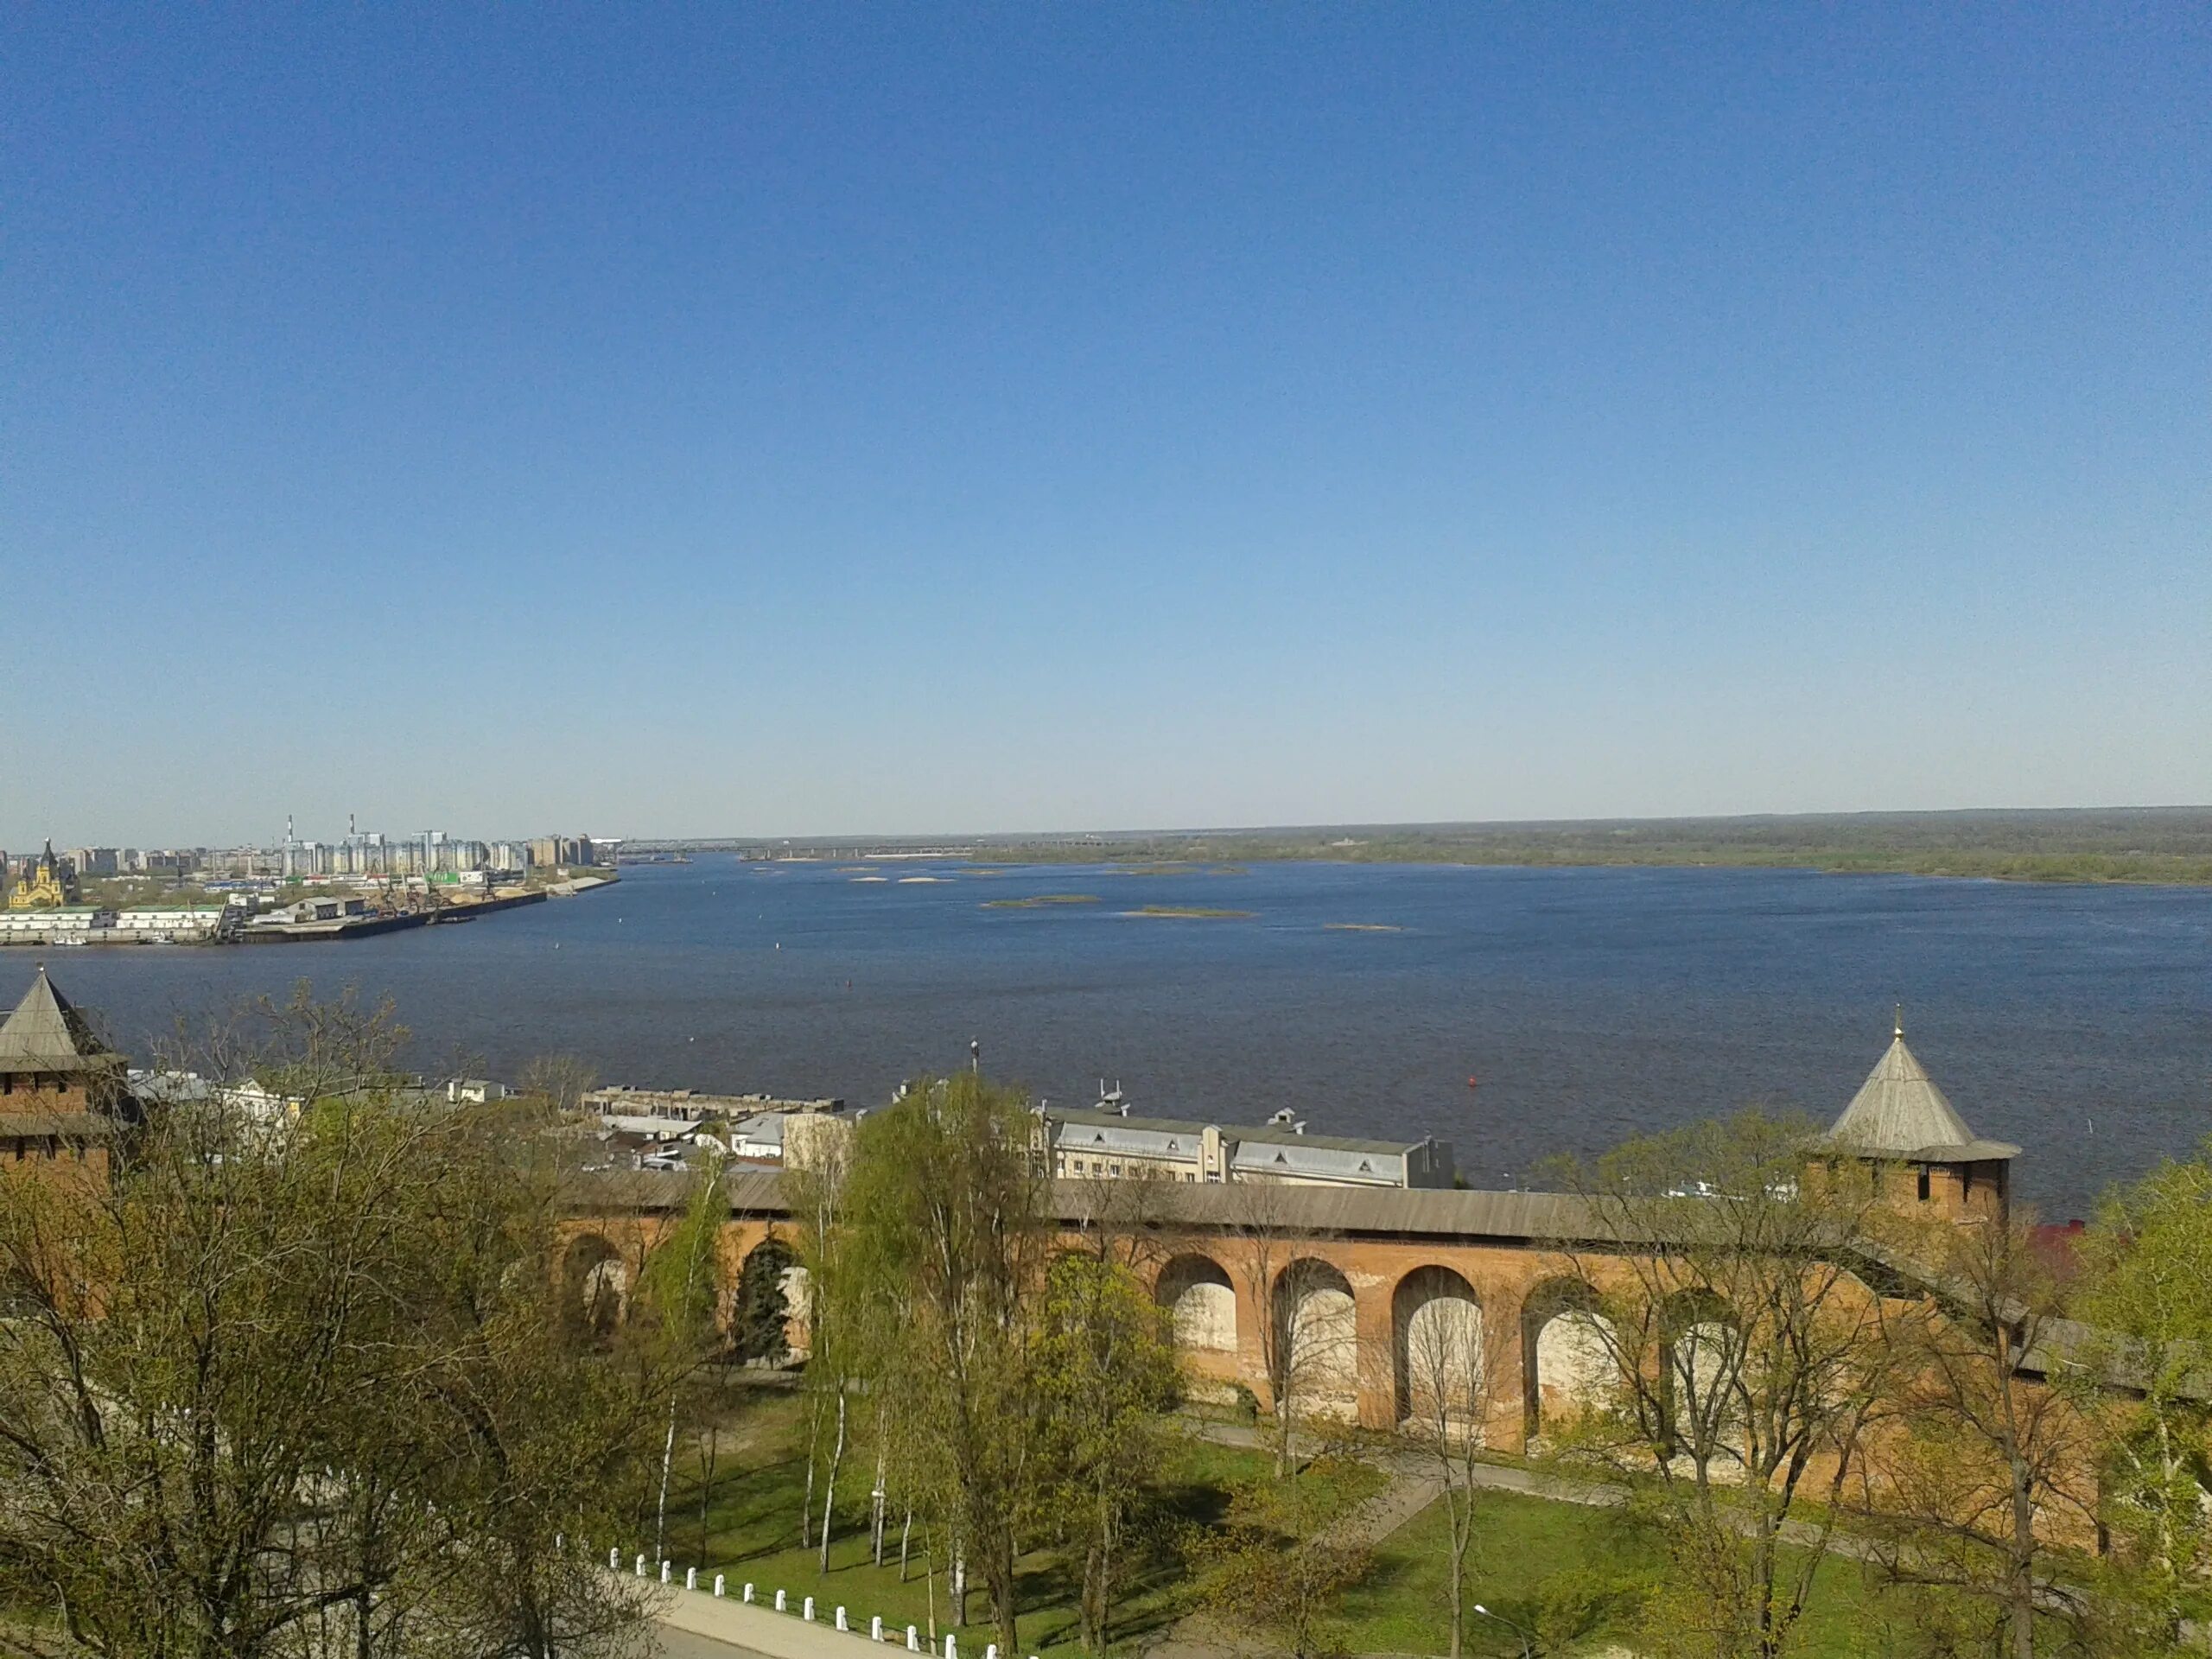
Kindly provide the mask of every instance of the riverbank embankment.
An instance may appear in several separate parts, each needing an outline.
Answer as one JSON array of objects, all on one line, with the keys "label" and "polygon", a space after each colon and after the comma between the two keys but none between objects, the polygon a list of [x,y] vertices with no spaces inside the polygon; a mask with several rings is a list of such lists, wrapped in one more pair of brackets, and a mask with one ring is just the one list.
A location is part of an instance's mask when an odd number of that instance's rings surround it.
[{"label": "riverbank embankment", "polygon": [[575,878],[541,888],[457,901],[432,909],[314,920],[249,925],[242,935],[246,943],[290,943],[359,938],[423,927],[460,925],[502,911],[543,903],[553,898],[567,898],[615,883],[620,878],[611,875]]},{"label": "riverbank embankment", "polygon": [[0,947],[113,950],[165,945],[204,948],[249,944],[291,943],[360,938],[431,926],[451,926],[501,912],[614,885],[620,878],[611,874],[576,878],[538,888],[449,900],[435,907],[393,911],[358,910],[349,914],[281,919],[275,915],[248,920],[240,910],[207,912],[215,920],[181,919],[155,927],[123,925],[116,914],[79,906],[53,912],[50,926],[26,925],[38,920],[38,912],[12,916],[15,925],[0,930]]}]

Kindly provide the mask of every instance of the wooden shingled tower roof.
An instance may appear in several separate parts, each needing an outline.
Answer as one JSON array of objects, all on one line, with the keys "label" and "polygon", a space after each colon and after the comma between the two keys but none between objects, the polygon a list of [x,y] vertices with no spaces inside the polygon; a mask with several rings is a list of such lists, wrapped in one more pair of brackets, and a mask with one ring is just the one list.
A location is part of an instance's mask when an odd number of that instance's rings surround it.
[{"label": "wooden shingled tower roof", "polygon": [[2019,1146],[1976,1137],[1904,1042],[1901,1015],[1890,1046],[1825,1138],[1833,1148],[1866,1156],[1923,1162],[1955,1163],[2010,1160],[2019,1155]]},{"label": "wooden shingled tower roof", "polygon": [[118,1063],[118,1058],[104,1050],[82,1014],[52,986],[42,963],[38,966],[31,985],[12,1013],[0,1025],[0,1072],[49,1074],[111,1069]]}]

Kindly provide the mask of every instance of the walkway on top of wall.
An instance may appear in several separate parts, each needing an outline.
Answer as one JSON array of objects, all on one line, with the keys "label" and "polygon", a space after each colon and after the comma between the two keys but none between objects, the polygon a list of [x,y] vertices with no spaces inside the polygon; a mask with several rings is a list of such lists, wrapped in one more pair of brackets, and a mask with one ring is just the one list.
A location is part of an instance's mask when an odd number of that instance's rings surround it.
[{"label": "walkway on top of wall", "polygon": [[[1207,1184],[1144,1183],[1141,1204],[1132,1200],[1122,1182],[1061,1179],[1050,1183],[1052,1218],[1077,1230],[1102,1226],[1236,1230],[1259,1225],[1291,1233],[1499,1240],[1599,1242],[1610,1236],[1610,1230],[1588,1200],[1572,1194],[1446,1189],[1362,1188],[1247,1183]],[[612,1211],[676,1211],[688,1201],[692,1178],[676,1173],[634,1172],[599,1178],[593,1185]],[[732,1217],[773,1221],[791,1215],[780,1172],[748,1170],[729,1173],[724,1185]]]}]

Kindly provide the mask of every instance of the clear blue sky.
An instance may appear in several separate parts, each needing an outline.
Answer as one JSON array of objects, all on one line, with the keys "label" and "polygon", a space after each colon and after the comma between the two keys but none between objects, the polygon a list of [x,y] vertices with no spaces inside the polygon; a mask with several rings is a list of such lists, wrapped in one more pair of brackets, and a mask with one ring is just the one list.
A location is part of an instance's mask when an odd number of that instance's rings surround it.
[{"label": "clear blue sky", "polygon": [[2212,15],[2202,7],[806,6],[772,8],[12,8],[0,84],[0,839],[156,844],[341,830],[349,808],[381,829],[741,835],[2212,800]]}]

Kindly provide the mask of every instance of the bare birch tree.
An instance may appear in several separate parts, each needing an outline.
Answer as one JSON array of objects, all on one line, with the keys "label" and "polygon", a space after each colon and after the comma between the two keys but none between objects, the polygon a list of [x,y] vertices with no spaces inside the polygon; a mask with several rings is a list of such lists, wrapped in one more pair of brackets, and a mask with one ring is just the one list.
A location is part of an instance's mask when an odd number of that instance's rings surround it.
[{"label": "bare birch tree", "polygon": [[1052,1187],[1060,1221],[1100,1260],[1132,1270],[1156,1267],[1166,1253],[1166,1244],[1180,1213],[1179,1197],[1192,1189],[1175,1180],[1170,1173],[1144,1164],[1134,1164],[1120,1177],[1061,1181]]},{"label": "bare birch tree", "polygon": [[2090,1610],[2062,1568],[2063,1535],[2094,1536],[2098,1434],[2078,1400],[2045,1379],[2049,1342],[2059,1331],[2057,1288],[2034,1248],[2028,1218],[1929,1228],[1918,1251],[1939,1300],[1934,1315],[1906,1327],[1895,1374],[1901,1433],[1882,1451],[1883,1478],[1860,1522],[1883,1544],[1882,1561],[1894,1582],[1936,1588],[1984,1608],[1993,1643],[2012,1659],[2031,1659],[2067,1640]]},{"label": "bare birch tree", "polygon": [[666,1560],[668,1501],[684,1385],[721,1345],[717,1316],[724,1299],[720,1237],[727,1211],[719,1160],[710,1158],[708,1167],[694,1175],[680,1220],[645,1260],[637,1282],[640,1337],[651,1344],[646,1363],[667,1402],[655,1510],[654,1559]]},{"label": "bare birch tree", "polygon": [[1610,1351],[1613,1409],[1590,1414],[1571,1439],[1568,1453],[1652,1482],[1677,1567],[1660,1611],[1677,1637],[1709,1653],[1773,1659],[1789,1649],[1857,1472],[1866,1431],[1885,1408],[1901,1323],[1915,1316],[1869,1284],[1882,1276],[1863,1246],[1881,1230],[1872,1183],[1804,1180],[1812,1125],[1751,1113],[1628,1143],[1591,1166],[1563,1171],[1588,1218],[1587,1236],[1555,1246],[1581,1278],[1601,1291],[1595,1331]]},{"label": "bare birch tree", "polygon": [[804,1384],[807,1404],[808,1459],[801,1525],[801,1546],[806,1547],[818,1468],[823,1490],[818,1542],[821,1569],[827,1572],[836,1489],[849,1437],[849,1397],[865,1338],[866,1307],[870,1294],[853,1259],[855,1242],[843,1219],[852,1158],[852,1143],[849,1136],[823,1136],[806,1162],[786,1171],[784,1180],[796,1223],[798,1264],[804,1272],[808,1345]]},{"label": "bare birch tree", "polygon": [[1226,1249],[1259,1305],[1255,1340],[1268,1389],[1276,1475],[1281,1478],[1294,1472],[1297,1424],[1319,1403],[1328,1385],[1358,1375],[1362,1360],[1355,1328],[1328,1294],[1325,1270],[1303,1253],[1304,1235],[1291,1225],[1289,1190],[1272,1183],[1236,1183],[1228,1187],[1231,1230]]},{"label": "bare birch tree", "polygon": [[596,1086],[596,1073],[587,1062],[573,1055],[550,1054],[535,1058],[524,1065],[518,1082],[522,1093],[543,1100],[556,1114],[565,1116],[582,1111],[584,1096]]},{"label": "bare birch tree", "polygon": [[1510,1334],[1488,1318],[1473,1298],[1447,1294],[1430,1298],[1414,1311],[1403,1332],[1405,1413],[1400,1427],[1438,1478],[1446,1522],[1443,1541],[1450,1622],[1449,1659],[1461,1659],[1469,1605],[1466,1576],[1475,1530],[1485,1440],[1504,1383]]}]

